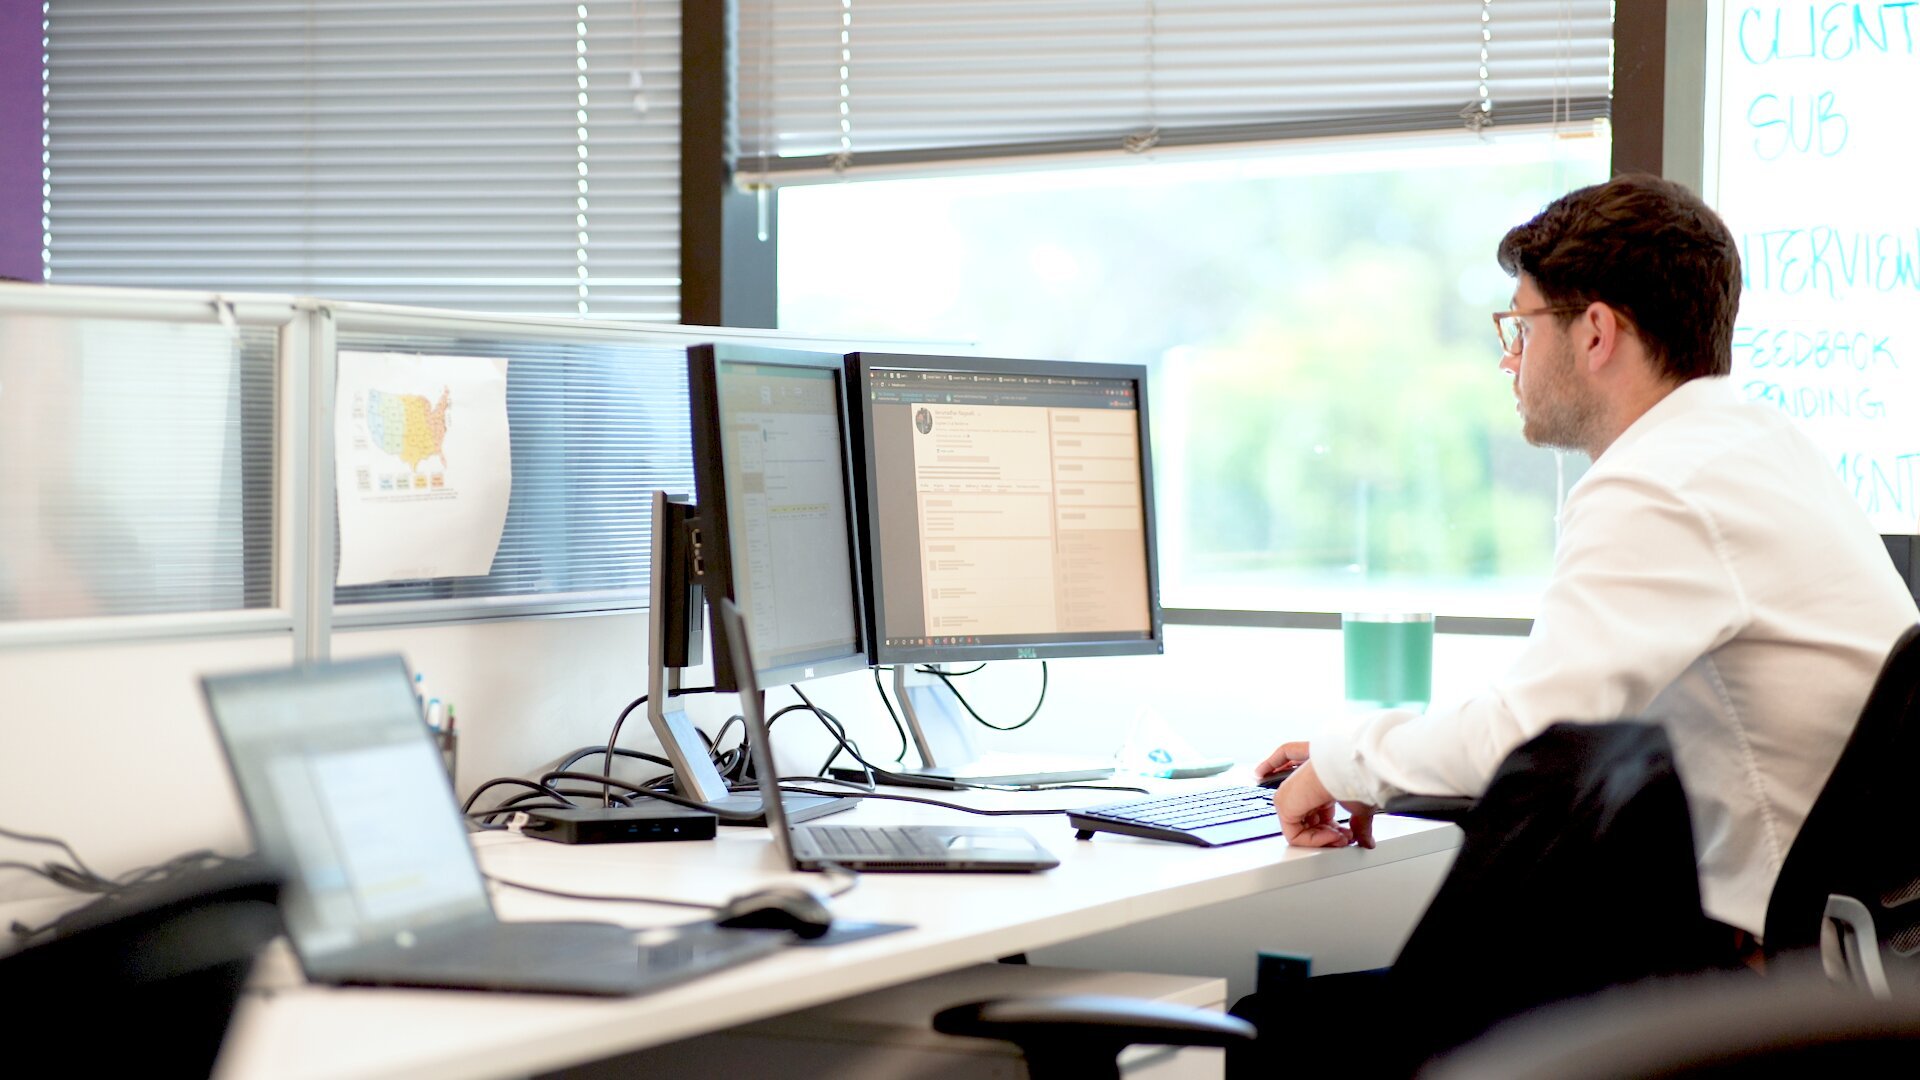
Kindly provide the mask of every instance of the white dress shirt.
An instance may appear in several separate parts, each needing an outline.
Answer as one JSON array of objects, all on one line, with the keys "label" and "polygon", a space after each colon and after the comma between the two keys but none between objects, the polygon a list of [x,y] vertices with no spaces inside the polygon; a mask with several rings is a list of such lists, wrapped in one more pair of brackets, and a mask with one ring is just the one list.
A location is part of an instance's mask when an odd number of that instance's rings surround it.
[{"label": "white dress shirt", "polygon": [[1710,916],[1758,935],[1782,860],[1836,761],[1893,641],[1920,616],[1883,545],[1827,460],[1777,410],[1741,403],[1727,378],[1685,382],[1631,425],[1600,457],[1566,497],[1553,575],[1524,651],[1503,678],[1463,704],[1423,714],[1389,709],[1329,725],[1311,747],[1317,771],[1336,798],[1378,805],[1394,793],[1478,794],[1508,752],[1555,722],[1641,717],[1665,722],[1691,809],[1704,906]]}]

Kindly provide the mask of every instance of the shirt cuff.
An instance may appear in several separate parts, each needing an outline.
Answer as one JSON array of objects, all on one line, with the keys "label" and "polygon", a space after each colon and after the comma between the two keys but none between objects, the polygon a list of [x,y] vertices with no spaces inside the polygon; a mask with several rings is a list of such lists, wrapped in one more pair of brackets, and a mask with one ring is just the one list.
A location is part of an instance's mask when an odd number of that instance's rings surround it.
[{"label": "shirt cuff", "polygon": [[1317,776],[1336,800],[1379,807],[1390,797],[1402,793],[1382,780],[1371,767],[1363,748],[1374,743],[1368,737],[1376,727],[1397,725],[1418,715],[1415,710],[1395,709],[1378,711],[1333,720],[1324,725],[1310,745],[1310,754]]}]

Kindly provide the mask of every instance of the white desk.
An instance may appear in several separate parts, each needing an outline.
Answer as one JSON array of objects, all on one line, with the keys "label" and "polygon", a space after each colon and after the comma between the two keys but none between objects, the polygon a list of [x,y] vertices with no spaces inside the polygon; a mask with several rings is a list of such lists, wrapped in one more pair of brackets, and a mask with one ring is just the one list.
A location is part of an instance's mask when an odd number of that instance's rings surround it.
[{"label": "white desk", "polygon": [[[1214,850],[1104,835],[1079,843],[1062,817],[968,819],[1018,825],[1031,830],[1063,863],[1057,870],[1031,875],[872,874],[834,904],[836,913],[849,919],[914,923],[917,929],[828,948],[796,948],[662,992],[627,999],[599,1000],[512,994],[313,987],[302,983],[285,950],[277,950],[236,1016],[219,1067],[221,1080],[318,1077],[483,1078],[517,1076],[597,1060],[1175,913],[1451,849],[1460,835],[1451,826],[1394,818],[1376,818],[1376,850],[1294,850],[1277,838]],[[484,866],[491,874],[558,889],[716,901],[786,875],[765,830],[723,828],[718,841],[572,847],[496,833],[474,838]],[[504,918],[605,918],[640,926],[685,921],[697,912],[657,906],[582,903],[501,888],[495,898]],[[871,801],[830,821],[865,824],[953,819],[952,811]],[[995,805],[1061,806],[1115,801],[1124,794],[1079,792],[952,796]]]}]

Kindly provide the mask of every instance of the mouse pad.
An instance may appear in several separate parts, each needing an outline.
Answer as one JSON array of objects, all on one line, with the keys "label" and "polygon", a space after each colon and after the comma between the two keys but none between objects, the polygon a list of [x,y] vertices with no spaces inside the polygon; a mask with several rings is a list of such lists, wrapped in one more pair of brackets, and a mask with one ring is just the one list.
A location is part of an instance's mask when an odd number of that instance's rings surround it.
[{"label": "mouse pad", "polygon": [[797,939],[788,947],[817,947],[837,945],[915,928],[910,924],[901,924],[836,920],[824,936],[812,939]]}]

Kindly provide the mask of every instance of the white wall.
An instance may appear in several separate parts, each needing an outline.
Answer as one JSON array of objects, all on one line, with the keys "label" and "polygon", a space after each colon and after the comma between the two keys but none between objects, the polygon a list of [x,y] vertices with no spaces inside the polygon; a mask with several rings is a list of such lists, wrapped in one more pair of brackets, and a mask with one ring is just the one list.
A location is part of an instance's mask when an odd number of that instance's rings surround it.
[{"label": "white wall", "polygon": [[[202,672],[284,665],[293,657],[290,635],[55,648],[18,647],[0,650],[0,827],[66,839],[97,872],[114,874],[199,847],[237,853],[250,847],[228,772],[205,714],[196,677]],[[17,870],[0,871],[0,900],[62,894],[56,886]],[[58,849],[18,844],[0,837],[0,859],[39,863],[66,858]]]},{"label": "white wall", "polygon": [[[504,775],[537,775],[545,764],[585,744],[602,743],[622,707],[646,690],[646,616],[639,615],[497,620],[432,627],[336,632],[332,654],[344,659],[399,651],[423,678],[428,693],[455,704],[459,747],[456,787],[463,797],[487,778]],[[620,744],[637,749],[653,749],[644,714],[638,709],[629,720]]]},{"label": "white wall", "polygon": [[[1322,723],[1345,713],[1340,635],[1335,631],[1169,626],[1166,655],[1050,661],[1047,706],[1028,727],[1008,735],[975,728],[982,748],[1111,757],[1122,746],[1130,723],[1143,708],[1152,710],[1202,752],[1253,762],[1285,740],[1313,737]],[[1470,695],[1502,670],[1520,650],[1524,638],[1439,635],[1435,645],[1435,701],[1442,703]],[[878,764],[891,759],[900,744],[880,705],[870,675],[854,673],[804,686],[809,696],[847,723],[866,756]],[[955,680],[981,715],[1000,723],[1016,722],[1032,708],[1041,681],[1038,661],[996,663],[980,674]],[[817,724],[781,721],[779,743],[782,771],[814,770],[833,745]],[[798,701],[789,690],[771,691],[770,708]]]}]

